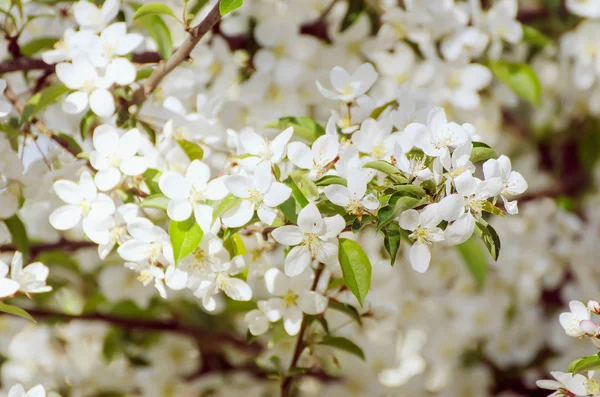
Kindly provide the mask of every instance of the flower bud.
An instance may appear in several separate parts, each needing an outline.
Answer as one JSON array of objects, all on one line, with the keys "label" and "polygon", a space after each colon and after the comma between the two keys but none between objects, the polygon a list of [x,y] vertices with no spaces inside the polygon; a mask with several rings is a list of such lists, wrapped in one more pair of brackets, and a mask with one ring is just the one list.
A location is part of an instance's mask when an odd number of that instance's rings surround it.
[{"label": "flower bud", "polygon": [[600,303],[596,301],[590,300],[587,305],[589,311],[595,314],[600,314]]},{"label": "flower bud", "polygon": [[598,333],[598,325],[593,322],[594,321],[588,320],[584,320],[579,323],[579,327],[580,327],[582,331],[584,331],[587,335],[592,336],[596,336]]}]

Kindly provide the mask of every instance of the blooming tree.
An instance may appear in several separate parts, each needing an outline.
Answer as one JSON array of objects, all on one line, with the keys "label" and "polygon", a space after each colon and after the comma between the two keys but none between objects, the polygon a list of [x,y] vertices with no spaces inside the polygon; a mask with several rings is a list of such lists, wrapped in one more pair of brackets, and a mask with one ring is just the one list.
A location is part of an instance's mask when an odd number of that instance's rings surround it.
[{"label": "blooming tree", "polygon": [[[599,292],[593,264],[599,232],[593,199],[584,201],[581,186],[592,186],[599,148],[600,82],[600,3],[594,0],[542,1],[380,0],[174,0],[166,2],[7,0],[0,3],[4,37],[0,52],[0,325],[0,394],[12,397],[58,395],[121,396],[278,395],[282,396],[529,395],[551,389],[556,396],[600,396],[598,355],[575,361],[566,372],[552,372],[553,380],[533,382],[572,349],[558,336],[540,336],[544,313],[554,315],[553,303]],[[599,327],[590,314],[600,315],[600,303],[573,301],[559,320],[569,336],[599,343]]]}]

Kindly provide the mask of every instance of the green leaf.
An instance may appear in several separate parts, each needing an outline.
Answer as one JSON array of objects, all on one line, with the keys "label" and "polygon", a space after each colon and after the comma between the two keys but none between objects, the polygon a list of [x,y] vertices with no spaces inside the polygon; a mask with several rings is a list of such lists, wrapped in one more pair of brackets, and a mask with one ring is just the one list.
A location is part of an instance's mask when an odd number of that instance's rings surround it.
[{"label": "green leaf", "polygon": [[373,110],[370,116],[370,118],[377,119],[383,112],[385,110],[390,106],[391,106],[397,103],[397,100],[392,100],[378,107]]},{"label": "green leaf", "polygon": [[292,189],[292,195],[293,197],[296,201],[302,208],[306,206],[309,202],[306,198],[303,193],[294,180],[290,177],[284,183]]},{"label": "green leaf", "polygon": [[308,174],[304,172],[293,172],[290,176],[293,180],[302,193],[304,197],[309,198],[317,198],[319,195],[318,187],[313,181],[308,178]]},{"label": "green leaf", "polygon": [[377,230],[381,230],[385,226],[400,215],[404,211],[417,207],[426,203],[427,202],[427,198],[420,199],[409,196],[393,195],[387,206],[380,208],[377,215],[379,219],[378,221]]},{"label": "green leaf", "polygon": [[59,133],[54,135],[60,140],[62,146],[67,147],[70,152],[78,154],[83,152],[81,147],[73,137],[64,133]]},{"label": "green leaf", "polygon": [[158,53],[162,59],[168,59],[173,51],[173,46],[172,37],[169,28],[161,18],[159,15],[149,15],[144,17],[140,17],[139,21],[148,32],[158,48]]},{"label": "green leaf", "polygon": [[461,255],[468,269],[474,278],[480,289],[483,288],[486,281],[488,270],[488,259],[487,255],[483,249],[479,240],[473,237],[471,237],[468,241],[457,246],[457,248]]},{"label": "green leaf", "polygon": [[226,213],[233,208],[238,205],[241,200],[235,196],[231,194],[219,201],[218,201],[214,208],[213,215],[213,221],[219,217]]},{"label": "green leaf", "polygon": [[475,229],[475,234],[481,238],[486,246],[486,247],[494,260],[497,261],[501,247],[500,240],[495,230],[488,224],[482,219],[476,220]]},{"label": "green leaf", "polygon": [[315,182],[316,187],[317,186],[326,186],[334,184],[340,185],[347,186],[347,181],[343,178],[338,176],[330,175],[326,175]]},{"label": "green leaf", "polygon": [[189,158],[190,162],[196,160],[202,160],[204,153],[203,149],[197,144],[186,140],[177,140],[179,145]]},{"label": "green leaf", "polygon": [[152,195],[157,194],[162,194],[159,185],[159,179],[162,174],[159,170],[150,168],[145,171],[142,175],[148,189]]},{"label": "green leaf", "polygon": [[494,158],[494,159],[498,158],[496,151],[486,144],[481,142],[473,142],[473,147],[470,158],[470,161],[474,163],[487,161],[489,159]]},{"label": "green leaf", "polygon": [[593,355],[576,360],[569,365],[567,372],[570,372],[574,374],[577,374],[589,371],[596,370],[600,369],[600,357],[597,355]]},{"label": "green leaf", "polygon": [[42,38],[37,38],[30,41],[25,44],[20,46],[21,53],[25,56],[30,57],[40,52],[52,48],[60,38],[52,37],[40,37]]},{"label": "green leaf", "polygon": [[7,304],[3,302],[0,301],[0,312],[2,312],[18,316],[26,319],[34,323],[37,323],[35,319],[28,313],[24,310],[16,306]]},{"label": "green leaf", "polygon": [[522,25],[523,31],[523,42],[524,42],[533,46],[541,47],[545,47],[553,43],[553,40],[536,29],[530,26]]},{"label": "green leaf", "polygon": [[98,120],[98,118],[92,110],[89,110],[82,118],[79,125],[80,129],[80,135],[82,140],[86,140],[90,133],[93,126]]},{"label": "green leaf", "polygon": [[389,224],[384,230],[384,246],[391,258],[391,266],[394,266],[397,254],[400,248],[402,233],[399,223],[394,221]]},{"label": "green leaf", "polygon": [[339,239],[339,245],[338,258],[340,263],[344,279],[348,287],[362,306],[370,287],[372,267],[368,257],[358,243],[348,239]]},{"label": "green leaf", "polygon": [[200,243],[203,236],[203,232],[199,225],[196,223],[195,219],[192,215],[189,219],[180,222],[176,221],[170,221],[169,232],[174,255],[175,262],[177,263],[186,256],[194,251]]},{"label": "green leaf", "polygon": [[143,17],[155,15],[164,15],[172,17],[176,19],[177,18],[171,9],[165,3],[158,2],[151,3],[145,4],[138,8],[135,12],[132,18],[132,22],[136,20]]},{"label": "green leaf", "polygon": [[297,222],[298,213],[297,208],[296,201],[294,196],[290,196],[287,200],[282,203],[279,207],[286,219],[295,225]]},{"label": "green leaf", "polygon": [[342,337],[338,337],[327,335],[324,340],[319,343],[320,344],[333,347],[349,353],[354,355],[364,361],[365,357],[363,350],[357,345],[352,341],[346,338]]},{"label": "green leaf", "polygon": [[245,255],[247,252],[243,241],[241,237],[237,234],[232,234],[224,240],[223,245],[229,253],[231,258],[241,255]]},{"label": "green leaf", "polygon": [[370,161],[363,165],[363,168],[367,168],[376,170],[384,173],[388,175],[400,174],[400,170],[390,163],[381,160],[377,160],[375,161]]},{"label": "green leaf", "polygon": [[423,197],[428,196],[426,192],[422,187],[417,185],[410,184],[408,185],[395,185],[394,188],[397,192],[404,193],[409,193],[415,196],[419,197]]},{"label": "green leaf", "polygon": [[10,233],[12,238],[12,242],[15,246],[17,250],[21,252],[25,258],[29,256],[30,244],[25,226],[19,217],[16,214],[4,221]]},{"label": "green leaf", "polygon": [[21,116],[20,123],[21,125],[31,121],[36,114],[44,109],[53,102],[70,90],[64,84],[56,84],[42,90],[31,97],[26,104]]},{"label": "green leaf", "polygon": [[365,8],[365,4],[364,0],[348,0],[348,6],[345,14],[342,20],[339,31],[342,32],[346,30],[356,22]]},{"label": "green leaf", "polygon": [[152,74],[154,70],[153,68],[142,68],[144,69],[139,69],[136,73],[136,79],[134,80],[138,81],[149,78]]},{"label": "green leaf", "polygon": [[506,216],[502,211],[501,209],[495,206],[489,201],[485,201],[482,206],[482,210],[493,214],[502,217],[506,217]]},{"label": "green leaf", "polygon": [[17,128],[14,127],[10,124],[6,122],[4,123],[0,123],[0,131],[4,132],[6,136],[6,138],[10,141],[11,145],[11,147],[13,150],[18,152],[18,139],[21,134],[21,131]]},{"label": "green leaf", "polygon": [[273,128],[283,130],[290,127],[294,127],[294,135],[303,139],[309,142],[313,142],[321,135],[325,134],[325,131],[322,126],[312,119],[304,116],[298,117],[285,117],[278,119],[278,121],[273,122],[265,126],[265,128]]},{"label": "green leaf", "polygon": [[241,7],[244,1],[240,0],[221,0],[219,5],[219,9],[221,16],[224,16],[229,13]]},{"label": "green leaf", "polygon": [[328,308],[334,310],[341,312],[345,314],[362,326],[362,319],[357,309],[352,305],[335,300],[329,300]]},{"label": "green leaf", "polygon": [[514,63],[503,61],[497,61],[495,62],[489,62],[488,66],[496,78],[508,85],[520,98],[534,105],[539,105],[541,96],[541,85],[537,76],[533,69],[528,64]]},{"label": "green leaf", "polygon": [[144,200],[140,203],[140,207],[145,208],[152,208],[161,209],[166,211],[170,199],[163,194],[157,193],[158,194],[153,194],[143,199]]}]

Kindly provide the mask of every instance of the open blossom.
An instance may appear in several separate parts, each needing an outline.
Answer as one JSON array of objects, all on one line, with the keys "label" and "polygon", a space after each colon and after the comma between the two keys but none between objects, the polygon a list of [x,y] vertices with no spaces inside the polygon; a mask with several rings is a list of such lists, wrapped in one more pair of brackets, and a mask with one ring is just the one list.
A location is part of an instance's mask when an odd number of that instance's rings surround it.
[{"label": "open blossom", "polygon": [[106,191],[115,188],[121,180],[122,174],[129,176],[139,175],[145,172],[147,168],[146,160],[137,154],[139,148],[141,144],[141,135],[137,129],[133,129],[120,136],[115,128],[107,124],[103,124],[96,128],[93,135],[93,142],[95,150],[90,153],[90,162],[94,168],[98,170],[94,178],[96,184],[101,191]]},{"label": "open blossom", "polygon": [[500,195],[504,203],[506,210],[509,214],[513,215],[518,213],[517,200],[509,201],[508,196],[518,195],[524,193],[529,186],[521,174],[511,169],[511,163],[509,158],[503,155],[496,159],[490,159],[483,164],[483,168],[485,179],[488,180],[492,178],[501,178],[503,185]]},{"label": "open blossom", "polygon": [[149,219],[139,217],[131,220],[127,225],[127,229],[132,238],[123,243],[118,250],[119,255],[125,260],[133,262],[149,261],[151,263],[160,263],[166,265],[174,262],[173,257],[173,250],[167,232],[160,227],[153,224]]},{"label": "open blossom", "polygon": [[396,138],[392,133],[392,125],[390,119],[385,119],[379,122],[373,119],[367,119],[362,124],[359,131],[355,132],[352,137],[354,143],[359,151],[368,155],[377,160],[388,160],[394,149]]},{"label": "open blossom", "polygon": [[245,164],[250,163],[257,164],[263,161],[267,161],[274,165],[285,157],[287,145],[293,134],[293,127],[289,127],[276,136],[273,140],[270,141],[250,129],[244,129],[240,134],[240,141],[243,148],[250,156],[242,160]]},{"label": "open blossom", "polygon": [[438,226],[442,219],[439,209],[439,204],[431,204],[426,207],[420,212],[413,209],[405,211],[400,215],[399,222],[400,227],[404,229],[413,232],[408,236],[414,241],[410,250],[410,261],[413,268],[418,272],[423,273],[428,269],[431,258],[429,245],[435,242],[444,241],[444,233]]},{"label": "open blossom", "polygon": [[283,319],[284,328],[289,335],[295,335],[299,332],[302,321],[303,313],[312,315],[316,315],[324,312],[328,304],[328,299],[320,293],[310,290],[310,279],[307,279],[308,283],[302,282],[297,277],[293,278],[288,277],[276,268],[271,268],[265,274],[265,282],[268,292],[277,297],[268,299],[262,306],[262,310],[267,318],[271,322],[275,322]]},{"label": "open blossom", "polygon": [[325,88],[317,81],[317,86],[322,95],[330,99],[339,100],[346,102],[351,102],[368,91],[378,78],[378,74],[370,63],[364,63],[351,75],[341,67],[337,66],[332,69],[330,73],[330,81],[333,87],[334,91]]},{"label": "open blossom", "polygon": [[337,137],[327,134],[317,138],[310,149],[306,144],[299,142],[293,142],[288,145],[288,157],[291,162],[299,168],[309,170],[309,178],[314,180],[318,179],[324,175],[326,171],[326,167],[338,157],[339,149],[339,143]]},{"label": "open blossom", "polygon": [[586,389],[585,385],[587,381],[586,377],[581,374],[575,374],[553,371],[551,374],[555,380],[540,380],[536,382],[538,387],[549,390],[553,390],[556,391],[547,397],[555,396],[558,397],[575,395],[579,396],[590,395]]},{"label": "open blossom", "polygon": [[357,169],[347,181],[347,187],[342,185],[331,185],[325,187],[324,192],[327,198],[333,203],[343,207],[351,214],[361,217],[363,213],[376,210],[379,206],[379,202],[376,196],[371,193],[367,194],[367,180],[365,175],[358,170]]},{"label": "open blossom", "polygon": [[571,301],[569,304],[570,312],[562,313],[559,317],[560,322],[561,326],[565,329],[566,334],[573,337],[581,337],[587,333],[579,326],[582,321],[590,320],[590,313],[585,304],[579,301]]},{"label": "open blossom", "polygon": [[67,180],[59,180],[54,183],[54,190],[61,200],[67,204],[55,209],[50,216],[50,224],[58,230],[66,230],[71,229],[77,225],[83,219],[83,230],[93,229],[93,221],[96,219],[102,219],[115,212],[115,206],[113,200],[108,196],[102,193],[98,193],[96,186],[89,172],[85,171],[80,175],[79,183]]},{"label": "open blossom", "polygon": [[100,9],[93,2],[82,1],[76,2],[73,8],[73,14],[77,22],[83,30],[84,29],[94,31],[102,30],[110,21],[116,17],[119,11],[120,4],[120,0],[106,0]]},{"label": "open blossom", "polygon": [[282,183],[275,181],[271,170],[271,164],[268,162],[262,162],[257,166],[253,177],[238,175],[229,176],[225,181],[226,188],[235,196],[242,199],[238,205],[222,217],[223,223],[229,227],[237,227],[242,226],[250,221],[255,211],[262,222],[269,225],[273,224],[277,214],[275,208],[281,204],[289,198],[291,193],[291,189]]},{"label": "open blossom", "polygon": [[199,160],[194,160],[189,166],[186,172],[185,177],[176,172],[168,171],[162,174],[159,181],[159,186],[161,190],[170,200],[167,209],[167,213],[170,219],[177,221],[182,221],[188,219],[193,212],[196,221],[206,233],[212,227],[213,208],[205,203],[208,200],[218,200],[224,198],[228,193],[221,178],[210,180],[210,168],[206,164]]},{"label": "open blossom", "polygon": [[26,392],[24,388],[21,384],[16,384],[11,387],[8,393],[8,397],[46,397],[46,392],[44,387],[40,384],[33,387]]},{"label": "open blossom", "polygon": [[46,280],[49,273],[48,267],[40,262],[35,262],[23,267],[23,258],[21,252],[15,252],[10,265],[10,278],[7,277],[9,266],[0,260],[0,298],[12,295],[18,291],[23,292],[27,294],[32,293],[39,293],[51,291],[51,287],[46,285]]}]

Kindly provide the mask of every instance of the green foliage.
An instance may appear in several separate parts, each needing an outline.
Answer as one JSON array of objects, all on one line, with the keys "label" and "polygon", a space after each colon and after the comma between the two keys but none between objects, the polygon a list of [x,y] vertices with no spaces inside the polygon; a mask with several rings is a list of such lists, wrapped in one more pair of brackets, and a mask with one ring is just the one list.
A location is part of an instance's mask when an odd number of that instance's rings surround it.
[{"label": "green foliage", "polygon": [[482,142],[472,142],[473,147],[470,158],[470,161],[474,163],[486,161],[491,158],[496,159],[498,156],[495,150],[488,145]]},{"label": "green foliage", "polygon": [[396,100],[392,100],[378,107],[373,110],[370,116],[370,118],[376,119],[389,107],[396,104],[397,102]]},{"label": "green foliage", "polygon": [[340,27],[340,33],[346,30],[356,22],[360,16],[360,15],[364,10],[366,6],[364,0],[347,0],[348,6],[345,14],[342,20]]},{"label": "green foliage", "polygon": [[600,355],[593,355],[576,360],[569,365],[567,372],[570,372],[574,374],[577,374],[589,371],[592,371],[600,369]]},{"label": "green foliage", "polygon": [[512,89],[514,93],[524,100],[534,105],[539,105],[541,97],[541,84],[535,72],[528,64],[518,63],[514,63],[503,61],[496,61],[494,62],[489,62],[488,65],[494,76],[507,85]]},{"label": "green foliage", "polygon": [[158,194],[162,194],[159,185],[159,181],[161,174],[160,170],[150,168],[146,170],[142,176],[147,187],[151,194],[151,195]]},{"label": "green foliage", "polygon": [[309,142],[313,142],[321,135],[325,134],[324,128],[310,117],[301,116],[299,117],[283,117],[274,122],[267,124],[264,128],[272,128],[280,130],[286,129],[290,127],[294,127],[294,135],[303,139]]},{"label": "green foliage", "polygon": [[30,41],[25,44],[20,46],[21,55],[22,54],[25,56],[30,57],[40,52],[53,48],[53,47],[59,39],[55,37],[40,37],[42,38],[37,38]]},{"label": "green foliage", "polygon": [[340,302],[336,300],[330,299],[329,301],[328,308],[338,311],[345,314],[362,326],[362,319],[359,313],[355,307],[349,304]]},{"label": "green foliage", "polygon": [[31,97],[26,104],[21,116],[20,125],[30,122],[36,114],[43,110],[60,97],[70,90],[63,84],[55,84],[42,90]]},{"label": "green foliage", "polygon": [[80,135],[82,140],[85,140],[90,134],[91,130],[94,125],[98,120],[98,118],[93,111],[89,110],[82,118],[79,125],[80,129]]},{"label": "green foliage", "polygon": [[204,153],[203,149],[197,144],[186,140],[177,140],[179,145],[188,157],[190,161],[198,160],[202,160]]},{"label": "green foliage", "polygon": [[28,313],[24,310],[16,306],[7,304],[1,301],[0,302],[0,312],[2,312],[10,314],[24,318],[34,323],[36,323],[35,319]]},{"label": "green foliage", "polygon": [[[169,28],[158,14],[149,14],[145,16],[139,16],[137,20],[148,32],[158,48],[158,54],[164,59],[168,59],[173,51],[172,37]],[[137,11],[144,7],[138,3],[129,3],[132,8]]]},{"label": "green foliage", "polygon": [[352,341],[348,339],[343,337],[339,337],[327,335],[324,340],[320,342],[320,344],[333,347],[346,352],[354,355],[364,361],[366,359],[363,350],[357,345]]},{"label": "green foliage", "polygon": [[384,246],[386,250],[390,256],[391,260],[391,266],[394,266],[397,254],[400,248],[401,241],[402,237],[402,231],[400,227],[398,222],[394,221],[389,224],[388,226],[383,229],[384,237]]},{"label": "green foliage", "polygon": [[347,182],[344,178],[337,176],[331,175],[327,175],[314,182],[316,186],[326,186],[335,184],[340,185],[347,186]]},{"label": "green foliage", "polygon": [[486,222],[482,219],[476,220],[475,229],[475,234],[481,238],[492,257],[496,261],[498,258],[501,246],[499,237],[494,229]]},{"label": "green foliage", "polygon": [[533,46],[540,47],[545,47],[549,45],[553,44],[553,40],[538,30],[530,26],[526,25],[522,25],[523,31],[523,42],[524,42]]},{"label": "green foliage", "polygon": [[461,255],[469,271],[472,275],[479,287],[483,288],[485,284],[488,272],[488,261],[487,256],[483,250],[479,240],[473,237],[472,237],[464,243],[457,246],[457,248]]},{"label": "green foliage", "polygon": [[135,12],[132,18],[132,22],[140,18],[148,16],[163,15],[169,16],[177,19],[177,18],[169,6],[161,2],[156,2],[152,3],[145,4],[138,8]]},{"label": "green foliage", "polygon": [[417,198],[410,196],[398,194],[394,194],[390,199],[387,205],[379,209],[378,214],[379,221],[378,219],[377,229],[381,230],[394,219],[398,217],[403,212],[409,209],[412,209],[426,203],[428,198]]},{"label": "green foliage", "polygon": [[225,239],[223,244],[225,249],[229,252],[231,258],[241,255],[245,255],[247,252],[243,240],[239,234],[232,234]]},{"label": "green foliage", "polygon": [[218,201],[213,211],[213,221],[238,205],[241,200],[233,195],[229,194],[224,198],[222,200]]},{"label": "green foliage", "polygon": [[29,254],[30,248],[30,244],[25,226],[17,214],[16,214],[4,221],[11,235],[13,244],[15,245],[16,249],[22,253],[25,258],[27,258]]},{"label": "green foliage", "polygon": [[192,215],[189,219],[180,222],[176,221],[170,221],[169,231],[175,262],[178,263],[186,256],[194,251],[200,243],[203,236],[203,232],[199,225],[196,223],[195,219]]},{"label": "green foliage", "polygon": [[244,1],[240,0],[221,0],[219,5],[219,9],[221,16],[224,16],[229,13],[241,7]]},{"label": "green foliage", "polygon": [[153,194],[143,199],[141,203],[140,202],[140,207],[145,208],[152,208],[161,209],[166,211],[169,203],[170,199],[163,194],[157,193],[158,194]]},{"label": "green foliage", "polygon": [[359,244],[352,240],[346,239],[339,239],[339,245],[338,258],[340,263],[344,279],[348,287],[362,306],[370,287],[372,269],[370,261],[368,257]]}]

